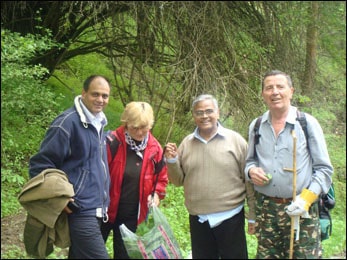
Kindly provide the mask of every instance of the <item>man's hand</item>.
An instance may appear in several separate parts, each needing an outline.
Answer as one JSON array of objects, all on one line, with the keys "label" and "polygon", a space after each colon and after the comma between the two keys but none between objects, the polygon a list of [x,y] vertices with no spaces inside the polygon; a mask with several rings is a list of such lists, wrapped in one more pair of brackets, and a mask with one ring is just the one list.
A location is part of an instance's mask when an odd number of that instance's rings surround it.
[{"label": "man's hand", "polygon": [[299,195],[294,202],[291,203],[287,208],[286,213],[290,216],[301,216],[304,218],[309,218],[308,210],[307,212],[305,209],[306,201],[301,198],[300,195]]},{"label": "man's hand", "polygon": [[310,217],[308,213],[309,208],[311,205],[318,197],[316,194],[311,191],[307,189],[304,189],[301,193],[301,194],[296,197],[295,201],[294,201],[287,207],[286,212],[289,216],[301,216],[304,218],[308,218]]},{"label": "man's hand", "polygon": [[[68,214],[71,214],[72,212],[72,211],[68,206],[64,206],[66,207],[62,210],[64,211]],[[70,197],[69,202],[73,202],[74,200],[75,199],[71,198]]]},{"label": "man's hand", "polygon": [[248,223],[248,234],[250,235],[254,235],[256,231],[256,223]]},{"label": "man's hand", "polygon": [[176,143],[170,143],[170,142],[166,144],[165,155],[166,158],[175,158],[177,155],[177,147]]},{"label": "man's hand", "polygon": [[266,174],[262,168],[258,167],[254,167],[249,170],[249,177],[253,184],[257,185],[258,186],[264,186],[270,183],[269,175]]}]

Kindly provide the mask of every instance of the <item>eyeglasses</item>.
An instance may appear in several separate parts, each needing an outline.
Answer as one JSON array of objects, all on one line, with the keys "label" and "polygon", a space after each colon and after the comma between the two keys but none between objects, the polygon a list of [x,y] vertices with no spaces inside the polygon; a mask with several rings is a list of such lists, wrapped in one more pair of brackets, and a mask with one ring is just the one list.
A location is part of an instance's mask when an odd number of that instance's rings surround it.
[{"label": "eyeglasses", "polygon": [[214,110],[212,109],[208,109],[204,111],[200,110],[198,110],[193,112],[196,117],[200,117],[200,118],[204,116],[205,113],[208,117],[209,116],[214,113]]},{"label": "eyeglasses", "polygon": [[149,129],[149,126],[145,125],[146,126],[133,127],[135,126],[129,126],[129,130],[130,129],[134,131],[139,131],[137,130],[146,131]]}]

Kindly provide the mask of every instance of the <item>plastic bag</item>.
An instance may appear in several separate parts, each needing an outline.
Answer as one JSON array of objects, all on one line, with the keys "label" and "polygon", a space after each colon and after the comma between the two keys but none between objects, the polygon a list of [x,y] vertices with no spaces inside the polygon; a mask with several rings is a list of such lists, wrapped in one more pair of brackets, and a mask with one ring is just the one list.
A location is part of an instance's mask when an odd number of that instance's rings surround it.
[{"label": "plastic bag", "polygon": [[130,258],[135,259],[181,259],[183,258],[181,254],[179,246],[175,238],[172,230],[165,216],[157,206],[153,206],[148,213],[152,215],[154,222],[153,227],[150,228],[148,232],[147,232],[142,235],[138,235],[129,230],[123,223],[120,227],[120,231],[128,254]]}]

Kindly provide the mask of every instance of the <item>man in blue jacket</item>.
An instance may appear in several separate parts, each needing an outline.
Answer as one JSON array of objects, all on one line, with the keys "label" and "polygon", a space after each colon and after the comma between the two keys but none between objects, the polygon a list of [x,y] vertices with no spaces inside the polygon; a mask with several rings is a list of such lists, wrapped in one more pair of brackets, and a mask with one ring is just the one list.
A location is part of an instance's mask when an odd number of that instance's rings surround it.
[{"label": "man in blue jacket", "polygon": [[39,152],[30,158],[29,167],[29,174],[31,178],[39,174],[45,169],[54,168],[59,169],[66,173],[70,182],[73,186],[75,195],[64,210],[69,214],[68,216],[71,244],[69,251],[69,258],[76,259],[105,259],[109,258],[100,229],[101,221],[108,221],[107,210],[109,203],[109,188],[110,182],[109,177],[104,130],[107,120],[103,111],[109,101],[110,89],[110,83],[108,79],[99,75],[92,75],[85,80],[83,87],[82,94],[76,97],[74,101],[74,106],[65,111],[56,118],[50,126],[42,143]]}]

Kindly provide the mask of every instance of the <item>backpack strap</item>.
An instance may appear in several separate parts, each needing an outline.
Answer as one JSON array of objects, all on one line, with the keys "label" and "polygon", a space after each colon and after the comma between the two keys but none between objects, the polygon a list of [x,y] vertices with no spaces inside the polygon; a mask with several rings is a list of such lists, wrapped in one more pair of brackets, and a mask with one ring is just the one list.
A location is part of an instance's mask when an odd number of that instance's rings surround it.
[{"label": "backpack strap", "polygon": [[118,149],[120,143],[117,137],[117,136],[116,132],[113,132],[109,130],[106,135],[106,141],[110,148],[112,161],[113,160]]},{"label": "backpack strap", "polygon": [[[296,120],[299,121],[300,124],[304,132],[308,149],[310,153],[309,147],[308,136],[307,123],[305,113],[301,111],[297,110],[297,116]],[[259,144],[259,139],[261,136],[259,133],[259,129],[262,117],[263,116],[259,116],[257,119],[257,120],[254,127],[255,136],[254,143],[254,156],[256,159],[257,155],[255,146],[258,144]]]},{"label": "backpack strap", "polygon": [[259,133],[259,129],[262,117],[263,116],[259,116],[257,119],[257,120],[254,127],[255,136],[254,143],[254,156],[256,159],[257,155],[256,150],[256,145],[259,144],[259,140],[261,136]]},{"label": "backpack strap", "polygon": [[309,139],[307,127],[307,122],[306,117],[304,112],[297,110],[297,116],[296,120],[299,121],[300,124],[304,132],[306,140],[308,151],[310,152],[308,139]]}]

